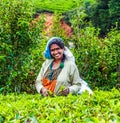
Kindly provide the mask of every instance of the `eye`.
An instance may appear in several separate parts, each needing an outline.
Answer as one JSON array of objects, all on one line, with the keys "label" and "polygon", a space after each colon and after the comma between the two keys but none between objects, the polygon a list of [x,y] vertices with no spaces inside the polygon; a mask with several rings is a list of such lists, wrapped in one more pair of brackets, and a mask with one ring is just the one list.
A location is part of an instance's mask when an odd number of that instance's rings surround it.
[{"label": "eye", "polygon": [[55,50],[56,49],[51,49],[51,52],[54,52]]}]

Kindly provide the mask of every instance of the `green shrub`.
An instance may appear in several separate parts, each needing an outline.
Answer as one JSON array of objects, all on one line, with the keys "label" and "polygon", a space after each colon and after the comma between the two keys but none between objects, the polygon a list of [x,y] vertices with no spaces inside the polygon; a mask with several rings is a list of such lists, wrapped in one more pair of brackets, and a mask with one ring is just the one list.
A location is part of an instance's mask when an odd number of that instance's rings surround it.
[{"label": "green shrub", "polygon": [[22,57],[23,64],[21,68],[21,72],[22,72],[20,75],[19,81],[21,82],[21,92],[34,93],[36,92],[35,85],[35,81],[38,74],[40,70],[41,66],[44,61],[45,60],[43,56],[43,52],[45,48],[46,42],[48,40],[41,38],[38,44],[33,47],[32,46],[29,50],[29,55],[27,52],[26,56]]},{"label": "green shrub", "polygon": [[29,49],[38,43],[38,42],[40,38],[40,30],[42,30],[42,22],[41,24],[39,20],[37,23],[33,22],[33,14],[35,14],[35,10],[33,5],[31,3],[24,0],[18,1],[14,0],[10,1],[5,0],[7,1],[1,1],[0,6],[1,9],[0,14],[0,39],[2,43],[1,44],[1,58],[2,62],[1,73],[2,73],[0,79],[1,85],[1,89],[0,91],[4,90],[9,92],[12,91],[16,91],[20,92],[22,81],[24,77],[20,76],[24,73],[28,74],[27,73],[27,70],[23,69],[24,60],[22,59],[25,58],[29,53]]},{"label": "green shrub", "polygon": [[[72,49],[80,72],[80,76],[90,84],[92,88],[95,88],[96,86],[102,89],[109,89],[115,87],[116,87],[117,84],[119,80],[118,76],[119,70],[117,71],[119,62],[118,60],[119,56],[118,56],[120,52],[119,49],[120,39],[119,41],[120,34],[119,36],[119,31],[115,30],[111,30],[108,35],[104,38],[99,38],[99,30],[96,29],[89,23],[83,20],[86,18],[86,13],[85,15],[84,10],[82,11],[81,12],[76,10],[76,15],[72,15],[70,19],[74,32],[72,39],[71,39],[75,46],[76,47]],[[84,29],[83,26],[79,26],[81,25],[79,24],[84,25]]]},{"label": "green shrub", "polygon": [[23,122],[28,123],[26,122],[41,123],[63,123],[61,122],[68,123],[82,123],[80,122],[89,123],[109,123],[114,122],[119,123],[120,121],[120,103],[119,98],[120,100],[120,95],[119,90],[113,89],[110,92],[106,91],[102,91],[98,90],[94,91],[94,92],[93,96],[89,96],[86,92],[81,95],[69,95],[66,97],[62,96],[48,97],[42,98],[39,94],[33,95],[29,95],[25,93],[17,95],[15,93],[6,95],[7,96],[0,95],[0,122],[6,122],[18,123]]},{"label": "green shrub", "polygon": [[[112,35],[110,37],[110,35],[104,39],[98,39],[98,36],[96,36],[95,29],[89,27],[85,29],[80,31],[80,33],[81,35],[79,40],[76,39],[75,46],[76,46],[74,52],[76,58],[76,62],[80,71],[81,75],[81,76],[85,77],[85,80],[92,84],[90,85],[94,87],[96,87],[94,86],[101,87],[104,89],[108,89],[113,87],[113,86],[115,87],[118,82],[117,81],[117,70],[118,62],[119,48],[119,41],[118,36],[119,38],[119,33],[113,37]],[[113,35],[114,31],[113,33],[111,32]]]},{"label": "green shrub", "polygon": [[53,12],[61,13],[61,14],[70,10],[76,7],[76,2],[74,1],[82,1],[80,0],[70,0],[64,1],[66,0],[58,0],[60,1],[56,0],[44,0],[46,1],[40,0],[34,0],[34,2],[37,12],[51,12],[55,13]]},{"label": "green shrub", "polygon": [[116,0],[109,0],[105,1],[101,0],[94,0],[94,2],[89,0],[86,0],[84,6],[85,6],[85,10],[87,14],[89,19],[96,28],[100,28],[101,29],[100,31],[100,35],[103,36],[107,34],[111,29],[111,28],[116,27],[117,24],[117,29],[119,29],[120,31],[120,14],[119,16],[120,10],[120,2]]}]

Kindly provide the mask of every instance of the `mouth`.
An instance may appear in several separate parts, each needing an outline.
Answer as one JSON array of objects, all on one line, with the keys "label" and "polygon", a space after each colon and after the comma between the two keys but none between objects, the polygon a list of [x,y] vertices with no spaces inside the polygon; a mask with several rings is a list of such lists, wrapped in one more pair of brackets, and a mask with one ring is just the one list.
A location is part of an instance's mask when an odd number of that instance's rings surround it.
[{"label": "mouth", "polygon": [[56,58],[58,58],[62,55],[58,54],[55,54],[54,57]]},{"label": "mouth", "polygon": [[55,57],[59,57],[61,55],[58,54],[56,55],[53,56]]}]

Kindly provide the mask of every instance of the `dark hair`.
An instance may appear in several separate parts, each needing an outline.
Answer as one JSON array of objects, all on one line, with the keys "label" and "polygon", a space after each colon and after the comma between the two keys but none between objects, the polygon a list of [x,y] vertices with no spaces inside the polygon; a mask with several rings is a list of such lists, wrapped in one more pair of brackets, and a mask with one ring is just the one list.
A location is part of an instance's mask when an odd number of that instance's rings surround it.
[{"label": "dark hair", "polygon": [[59,38],[54,38],[54,40],[53,38],[49,44],[49,48],[50,48],[52,44],[56,44],[62,49],[64,49],[64,45],[63,41]]}]

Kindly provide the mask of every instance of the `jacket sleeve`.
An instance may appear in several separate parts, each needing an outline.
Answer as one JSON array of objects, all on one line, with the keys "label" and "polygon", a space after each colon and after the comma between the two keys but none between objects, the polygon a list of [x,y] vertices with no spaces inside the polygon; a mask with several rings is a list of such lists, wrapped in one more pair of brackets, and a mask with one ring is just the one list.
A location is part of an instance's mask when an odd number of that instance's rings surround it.
[{"label": "jacket sleeve", "polygon": [[69,88],[70,92],[70,93],[75,94],[77,94],[81,87],[80,77],[79,76],[79,72],[77,66],[75,64],[71,64],[73,65],[69,68],[72,69],[70,71],[71,85]]},{"label": "jacket sleeve", "polygon": [[36,88],[38,93],[40,93],[41,88],[43,87],[42,82],[43,75],[46,64],[46,63],[45,61],[42,65],[41,69],[38,75],[36,80],[35,85]]}]

